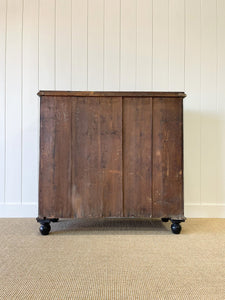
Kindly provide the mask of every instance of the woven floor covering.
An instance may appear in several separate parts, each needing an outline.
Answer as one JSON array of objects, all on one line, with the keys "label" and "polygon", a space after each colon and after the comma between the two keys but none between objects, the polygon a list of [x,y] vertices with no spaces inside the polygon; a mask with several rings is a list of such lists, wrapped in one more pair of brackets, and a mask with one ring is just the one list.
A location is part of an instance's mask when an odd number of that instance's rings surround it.
[{"label": "woven floor covering", "polygon": [[221,299],[225,300],[225,219],[188,219],[182,226],[182,234],[176,235],[170,231],[170,222],[164,223],[158,220],[137,219],[67,220],[61,220],[57,223],[51,223],[52,229],[48,236],[41,236],[39,232],[39,225],[35,219],[0,219],[0,299],[101,299]]}]

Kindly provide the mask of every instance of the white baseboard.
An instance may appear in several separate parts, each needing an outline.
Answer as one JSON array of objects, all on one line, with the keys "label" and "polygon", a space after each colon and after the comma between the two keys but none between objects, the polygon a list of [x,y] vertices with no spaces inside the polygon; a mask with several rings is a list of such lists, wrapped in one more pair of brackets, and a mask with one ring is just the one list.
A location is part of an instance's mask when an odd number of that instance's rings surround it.
[{"label": "white baseboard", "polygon": [[20,204],[15,203],[12,203],[8,204],[0,204],[0,218],[27,218],[25,217],[31,218],[35,217],[35,219],[38,215],[38,205],[35,203],[30,203],[24,204],[26,203]]},{"label": "white baseboard", "polygon": [[[192,218],[225,218],[225,204],[206,203],[200,204],[196,204],[188,203],[183,207],[185,207],[184,212],[185,217]],[[38,204],[34,203],[21,204],[13,203],[8,204],[0,203],[0,218],[27,218],[25,217],[36,218],[38,215]]]},{"label": "white baseboard", "polygon": [[225,218],[225,204],[206,203],[198,204],[197,204],[188,203],[184,205],[184,213],[185,217],[194,218]]}]

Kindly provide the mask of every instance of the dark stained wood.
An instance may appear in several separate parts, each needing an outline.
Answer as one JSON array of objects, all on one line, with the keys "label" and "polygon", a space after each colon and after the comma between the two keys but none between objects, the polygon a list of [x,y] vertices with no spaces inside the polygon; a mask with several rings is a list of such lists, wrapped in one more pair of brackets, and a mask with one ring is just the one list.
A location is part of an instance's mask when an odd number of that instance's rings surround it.
[{"label": "dark stained wood", "polygon": [[41,103],[41,117],[40,140],[40,165],[39,188],[39,216],[42,217],[56,218],[63,217],[71,217],[71,103],[64,98],[57,100],[53,97],[43,97]]},{"label": "dark stained wood", "polygon": [[183,102],[184,93],[166,92],[67,92],[59,91],[42,91],[38,93],[41,97],[40,160],[39,183],[39,218],[102,217],[143,217],[172,218],[176,220],[183,220]]},{"label": "dark stained wood", "polygon": [[73,213],[75,217],[99,217],[122,216],[122,102],[121,98],[100,98],[78,97],[73,99],[72,104],[72,126],[73,130],[72,145],[72,197]]},{"label": "dark stained wood", "polygon": [[164,217],[183,216],[183,121],[182,102],[175,99],[166,99],[158,98],[153,100],[153,217]]},{"label": "dark stained wood", "polygon": [[139,97],[158,97],[171,98],[169,97],[176,98],[180,98],[180,100],[186,96],[185,93],[181,92],[126,92],[120,91],[122,92],[108,91],[103,91],[105,92],[97,91],[39,91],[38,95],[40,96],[44,96],[71,97]]},{"label": "dark stained wood", "polygon": [[152,213],[152,197],[151,193],[152,189],[151,171],[152,159],[152,98],[143,98],[139,99],[135,98],[124,98],[123,101],[123,162],[124,202],[124,216],[127,217],[131,216],[140,217],[151,217]]}]

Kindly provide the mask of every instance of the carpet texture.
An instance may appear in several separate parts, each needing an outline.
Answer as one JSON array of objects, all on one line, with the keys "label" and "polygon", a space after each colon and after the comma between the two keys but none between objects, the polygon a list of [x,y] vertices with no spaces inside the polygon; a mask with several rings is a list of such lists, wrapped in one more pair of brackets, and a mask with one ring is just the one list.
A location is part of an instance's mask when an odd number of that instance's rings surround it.
[{"label": "carpet texture", "polygon": [[158,220],[61,220],[57,223],[52,223],[51,233],[47,236],[40,236],[39,231],[39,226],[34,219],[0,219],[0,299],[118,299],[221,299],[225,300],[225,219],[188,219],[182,226],[182,233],[178,235],[171,234],[170,223],[162,223]]}]

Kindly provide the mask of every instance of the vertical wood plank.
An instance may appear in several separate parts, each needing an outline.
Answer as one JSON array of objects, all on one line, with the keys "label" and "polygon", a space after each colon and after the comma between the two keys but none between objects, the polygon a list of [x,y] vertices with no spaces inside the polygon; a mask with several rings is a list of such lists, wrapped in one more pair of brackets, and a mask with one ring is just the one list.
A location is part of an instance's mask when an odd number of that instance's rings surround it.
[{"label": "vertical wood plank", "polygon": [[37,96],[38,86],[38,15],[39,5],[38,0],[24,0],[23,27],[23,58],[22,56],[23,66],[22,95],[23,100],[22,111],[22,203],[37,202],[38,196],[38,156],[39,138],[38,134],[39,128],[39,100]]},{"label": "vertical wood plank", "polygon": [[128,90],[132,91],[136,89],[136,72],[137,60],[136,62],[137,56],[137,15],[137,0],[121,0],[121,69],[120,86],[120,90],[124,90],[124,91]]},{"label": "vertical wood plank", "polygon": [[103,32],[104,8],[104,0],[92,0],[88,2],[88,90],[103,90],[104,83],[103,82],[104,75],[103,72],[104,67],[103,66],[103,39],[104,37]]},{"label": "vertical wood plank", "polygon": [[186,12],[186,36],[185,59],[185,90],[187,94],[187,98],[184,101],[184,146],[185,150],[184,161],[184,198],[186,203],[200,203],[201,199],[201,0],[191,0],[186,2],[185,10]]},{"label": "vertical wood plank", "polygon": [[137,69],[136,90],[140,90],[144,91],[145,90],[147,91],[152,90],[152,55],[153,55],[152,51],[153,43],[152,45],[153,19],[153,14],[152,10],[153,0],[141,0],[137,2]]},{"label": "vertical wood plank", "polygon": [[164,217],[183,216],[183,137],[182,125],[183,126],[182,100],[178,98],[177,99],[155,98],[153,100],[153,168],[152,172],[153,180],[153,217]]},{"label": "vertical wood plank", "polygon": [[87,0],[72,0],[72,90],[87,90]]},{"label": "vertical wood plank", "polygon": [[201,111],[202,115],[201,120],[201,199],[202,203],[217,203],[217,197],[216,191],[217,187],[217,169],[216,158],[218,154],[217,143],[217,131],[218,127],[217,114],[217,96],[216,92],[217,88],[217,43],[216,39],[217,33],[217,29],[216,20],[217,16],[216,9],[216,2],[213,0],[202,1],[202,32],[201,55],[201,86],[202,100]]},{"label": "vertical wood plank", "polygon": [[120,82],[120,0],[116,0],[114,1],[105,1],[104,24],[104,90],[119,90]]},{"label": "vertical wood plank", "polygon": [[50,0],[46,1],[44,0],[40,0],[39,17],[39,89],[42,90],[51,89],[55,89],[55,0]]},{"label": "vertical wood plank", "polygon": [[184,66],[185,68],[184,51],[185,33],[184,26],[185,22],[184,7],[184,0],[170,0],[169,3],[169,91],[184,91]]},{"label": "vertical wood plank", "polygon": [[225,23],[225,2],[222,0],[218,0],[217,3],[217,56],[218,54],[217,61],[217,70],[218,74],[217,81],[217,98],[218,104],[217,102],[218,116],[218,128],[217,143],[218,147],[217,160],[217,164],[218,168],[217,173],[217,203],[224,203],[225,195],[225,184],[224,186],[225,178],[225,155],[224,157],[225,149],[225,138],[224,134],[225,130],[225,86],[224,82],[225,74],[225,37],[224,33]]},{"label": "vertical wood plank", "polygon": [[68,101],[68,98],[60,97],[42,97],[41,102],[41,121],[40,144],[40,169],[39,192],[39,217],[53,217],[57,218],[62,217],[66,218],[72,216],[71,197],[71,144],[72,140],[71,131],[71,101]]},{"label": "vertical wood plank", "polygon": [[123,164],[124,200],[123,198],[124,206],[124,216],[127,217],[133,216],[138,217],[144,216],[149,218],[152,214],[152,167],[152,120],[152,98],[124,98],[123,101]]},{"label": "vertical wood plank", "polygon": [[6,0],[1,0],[0,3],[0,203],[3,203],[5,200],[5,88],[6,80],[5,76],[6,60],[6,22],[7,8],[7,4]]},{"label": "vertical wood plank", "polygon": [[6,36],[7,34],[6,67],[6,178],[5,195],[7,203],[12,202],[21,203],[21,95],[22,73],[22,24],[23,2],[20,0],[9,0],[7,10],[7,29]]},{"label": "vertical wood plank", "polygon": [[72,193],[73,213],[75,217],[99,217],[122,216],[122,106],[121,98],[116,97],[112,98],[84,97],[77,97],[73,99],[72,116],[72,126],[73,130],[72,149]]},{"label": "vertical wood plank", "polygon": [[169,66],[169,25],[168,12],[169,8],[168,4],[168,0],[153,0],[153,11],[154,15],[153,18],[153,90],[160,91],[167,91],[169,88],[169,72],[168,74]]},{"label": "vertical wood plank", "polygon": [[56,80],[56,89],[61,90],[71,90],[71,54],[72,56],[71,49],[71,29],[72,31],[71,24],[71,0],[57,0],[56,3],[56,42],[55,46],[56,56],[56,68],[55,72]]}]

